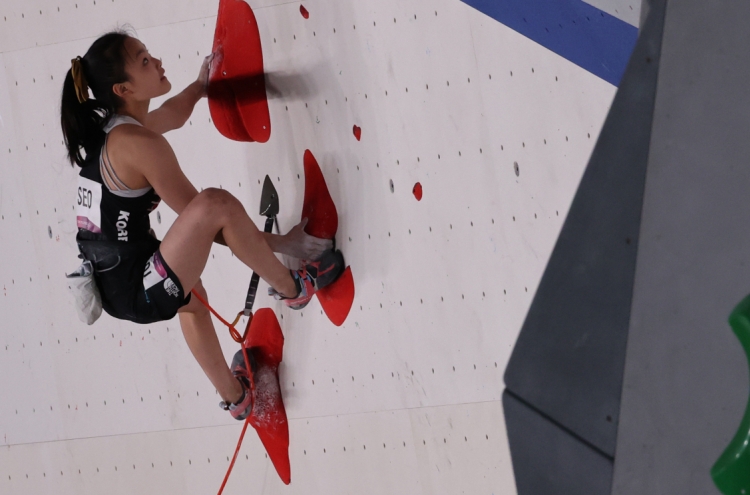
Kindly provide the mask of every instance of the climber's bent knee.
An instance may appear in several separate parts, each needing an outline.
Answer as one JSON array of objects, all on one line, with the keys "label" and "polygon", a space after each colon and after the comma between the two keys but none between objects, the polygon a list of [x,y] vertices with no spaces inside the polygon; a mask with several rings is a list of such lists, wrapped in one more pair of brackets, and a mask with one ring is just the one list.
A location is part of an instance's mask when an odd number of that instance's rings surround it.
[{"label": "climber's bent knee", "polygon": [[[196,297],[191,297],[189,302],[178,310],[178,313],[192,313],[197,315],[209,313],[208,308]],[[193,289],[202,299],[208,302],[208,298],[207,293],[201,282],[200,278]],[[188,295],[192,295],[192,291],[188,291]]]},{"label": "climber's bent knee", "polygon": [[189,206],[193,209],[198,210],[199,214],[209,220],[220,223],[224,222],[227,218],[240,212],[243,208],[240,202],[230,193],[224,190],[216,188],[207,188],[197,195],[191,202]]}]

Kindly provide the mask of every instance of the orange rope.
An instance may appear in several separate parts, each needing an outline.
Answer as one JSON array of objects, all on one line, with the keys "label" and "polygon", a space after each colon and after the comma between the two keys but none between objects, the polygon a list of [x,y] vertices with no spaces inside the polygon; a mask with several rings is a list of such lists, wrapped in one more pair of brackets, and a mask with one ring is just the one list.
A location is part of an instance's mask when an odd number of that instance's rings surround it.
[{"label": "orange rope", "polygon": [[221,495],[232,471],[236,460],[240,450],[249,421],[250,416],[247,417],[243,425],[242,431],[238,441],[236,449],[227,472],[224,478],[220,488],[217,495]]},{"label": "orange rope", "polygon": [[[251,393],[255,394],[255,385],[252,376],[252,372],[245,342],[253,316],[251,312],[244,333],[241,335],[235,327],[239,320],[243,312],[239,312],[233,323],[230,323],[222,317],[193,289],[191,292],[200,302],[204,304],[209,311],[228,327],[232,338],[241,345],[246,367],[250,376]],[[249,414],[244,423],[242,431],[237,444],[235,452],[227,472],[217,495],[221,495],[232,471],[239,452],[249,423],[250,416]]]},{"label": "orange rope", "polygon": [[205,299],[204,299],[193,289],[191,292],[195,297],[209,309],[209,311],[228,327],[233,340],[241,344],[245,341],[252,319],[252,312],[249,316],[248,322],[247,322],[245,331],[242,335],[237,331],[235,327],[243,313],[242,311],[238,313],[235,319],[231,324],[217,313],[208,303]]}]

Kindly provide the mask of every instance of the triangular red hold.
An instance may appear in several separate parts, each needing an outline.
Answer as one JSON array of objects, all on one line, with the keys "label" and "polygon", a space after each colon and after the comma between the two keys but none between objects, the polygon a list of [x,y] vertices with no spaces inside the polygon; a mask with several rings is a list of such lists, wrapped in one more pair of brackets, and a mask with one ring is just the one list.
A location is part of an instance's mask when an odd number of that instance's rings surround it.
[{"label": "triangular red hold", "polygon": [[249,353],[251,349],[259,367],[253,375],[253,381],[255,385],[253,407],[248,421],[255,429],[282,481],[288,485],[291,480],[291,471],[288,451],[289,447],[289,429],[278,377],[278,369],[283,357],[284,337],[275,313],[269,307],[256,311],[251,322],[245,344]]},{"label": "triangular red hold", "polygon": [[348,266],[342,275],[332,284],[320,290],[316,294],[324,311],[332,323],[337,326],[341,326],[345,321],[352,307],[355,291],[353,275],[350,267]]},{"label": "triangular red hold", "polygon": [[[339,222],[335,205],[331,197],[321,170],[311,151],[306,150],[304,156],[305,188],[302,218],[309,218],[305,229],[308,234],[322,239],[334,239]],[[351,268],[347,267],[346,271],[333,284],[318,291],[317,295],[323,309],[331,321],[337,326],[342,325],[346,319],[353,304],[355,289]]]},{"label": "triangular red hold", "polygon": [[310,150],[306,150],[304,156],[305,189],[302,214],[302,218],[309,218],[305,230],[309,235],[324,239],[334,239],[338,226],[338,218],[335,205],[331,197],[321,170],[315,158]]},{"label": "triangular red hold", "polygon": [[227,138],[239,141],[249,141],[266,142],[270,138],[271,126],[266,92],[261,41],[256,19],[249,5],[244,0],[220,0],[219,8],[213,46],[214,57],[209,78],[208,100],[212,119],[218,131]]}]

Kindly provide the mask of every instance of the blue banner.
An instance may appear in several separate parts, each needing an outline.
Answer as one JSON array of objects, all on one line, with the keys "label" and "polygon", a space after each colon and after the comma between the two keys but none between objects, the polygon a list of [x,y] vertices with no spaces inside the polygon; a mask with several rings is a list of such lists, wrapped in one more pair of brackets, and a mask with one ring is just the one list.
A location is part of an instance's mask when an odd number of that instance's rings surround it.
[{"label": "blue banner", "polygon": [[637,28],[606,13],[580,0],[461,0],[469,5],[581,67],[616,86],[619,84],[636,42],[638,34]]}]

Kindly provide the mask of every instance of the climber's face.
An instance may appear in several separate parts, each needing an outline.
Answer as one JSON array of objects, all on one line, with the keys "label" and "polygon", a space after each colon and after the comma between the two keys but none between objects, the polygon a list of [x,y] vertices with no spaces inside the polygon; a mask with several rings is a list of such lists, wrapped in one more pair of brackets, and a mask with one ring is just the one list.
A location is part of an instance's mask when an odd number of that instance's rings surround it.
[{"label": "climber's face", "polygon": [[128,76],[128,81],[116,84],[114,88],[116,94],[127,101],[137,102],[146,101],[163,95],[171,90],[171,83],[166,77],[161,60],[154,57],[149,53],[144,44],[135,38],[129,37],[125,42],[125,55],[126,65],[125,69]]}]

